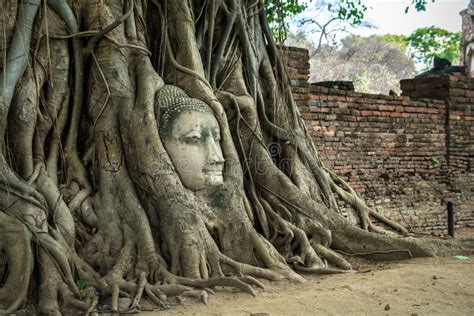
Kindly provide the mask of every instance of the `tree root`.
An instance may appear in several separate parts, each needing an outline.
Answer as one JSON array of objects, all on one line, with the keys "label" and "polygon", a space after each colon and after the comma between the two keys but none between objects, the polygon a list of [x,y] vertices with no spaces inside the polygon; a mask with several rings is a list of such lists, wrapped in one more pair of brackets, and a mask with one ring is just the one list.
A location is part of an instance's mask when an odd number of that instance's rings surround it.
[{"label": "tree root", "polygon": [[[166,309],[170,306],[166,303],[168,296],[179,296],[197,298],[207,305],[208,299],[208,294],[214,292],[208,288],[217,286],[230,287],[239,289],[253,296],[256,295],[251,286],[253,285],[261,288],[265,288],[259,281],[251,277],[241,277],[237,278],[231,277],[223,277],[200,280],[176,276],[161,267],[158,273],[161,281],[151,285],[147,280],[145,271],[140,273],[137,281],[127,281],[121,277],[117,277],[117,270],[103,279],[102,295],[111,295],[110,311],[115,312],[129,312],[141,310],[140,303],[144,295],[161,309]],[[120,310],[118,304],[120,295],[133,298],[129,306],[124,310]],[[121,260],[122,264],[125,261]]]},{"label": "tree root", "polygon": [[31,235],[25,226],[20,222],[0,211],[0,253],[4,252],[8,269],[6,280],[2,287],[0,287],[0,309],[6,310],[6,313],[11,313],[19,309],[26,300],[28,290],[30,282],[30,277],[33,270],[33,255],[31,247]]},{"label": "tree root", "polygon": [[242,290],[242,291],[256,297],[256,294],[251,285],[255,285],[261,287],[260,283],[254,279],[250,277],[217,277],[204,280],[200,280],[188,278],[171,276],[168,275],[168,280],[171,279],[171,282],[177,282],[174,284],[182,285],[190,287],[199,288],[203,289],[217,286],[230,287]]},{"label": "tree root", "polygon": [[292,266],[298,271],[308,273],[320,275],[333,274],[338,274],[352,272],[356,272],[353,270],[348,270],[329,268],[310,268],[303,266],[297,262],[294,262]]},{"label": "tree root", "polygon": [[376,226],[370,221],[370,215],[382,223],[398,231],[404,235],[408,235],[409,233],[404,227],[399,224],[394,222],[382,215],[377,213],[370,209],[352,188],[340,177],[333,172],[327,169],[324,170],[330,175],[330,184],[331,188],[340,198],[351,206],[358,213],[361,227],[367,230],[367,229],[377,233],[383,234],[387,233],[384,229]]}]

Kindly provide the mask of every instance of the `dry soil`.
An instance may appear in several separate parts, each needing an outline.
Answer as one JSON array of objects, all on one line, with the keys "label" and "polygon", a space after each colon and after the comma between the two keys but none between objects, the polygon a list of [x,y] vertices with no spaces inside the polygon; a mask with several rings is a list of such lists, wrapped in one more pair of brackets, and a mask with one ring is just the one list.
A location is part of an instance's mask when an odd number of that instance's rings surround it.
[{"label": "dry soil", "polygon": [[252,315],[256,316],[271,315],[412,315],[474,315],[474,257],[462,261],[451,258],[416,259],[381,265],[375,265],[361,273],[325,276],[306,276],[307,282],[303,284],[297,284],[285,282],[275,283],[266,282],[266,290],[258,290],[258,296],[254,298],[244,293],[221,290],[211,297],[207,306],[202,303],[189,300],[182,306],[173,306],[169,311],[144,314],[149,316],[154,315]]},{"label": "dry soil", "polygon": [[460,260],[453,257],[415,259],[381,264],[365,261],[354,262],[361,272],[348,274],[323,276],[305,275],[307,282],[303,284],[284,282],[264,282],[267,288],[263,290],[257,290],[257,297],[227,289],[217,289],[216,295],[210,296],[208,305],[189,299],[181,306],[173,306],[170,310],[157,312],[143,313],[148,316],[157,315],[251,315],[255,316],[274,315],[468,315],[474,315],[474,255],[470,255],[467,260]]}]

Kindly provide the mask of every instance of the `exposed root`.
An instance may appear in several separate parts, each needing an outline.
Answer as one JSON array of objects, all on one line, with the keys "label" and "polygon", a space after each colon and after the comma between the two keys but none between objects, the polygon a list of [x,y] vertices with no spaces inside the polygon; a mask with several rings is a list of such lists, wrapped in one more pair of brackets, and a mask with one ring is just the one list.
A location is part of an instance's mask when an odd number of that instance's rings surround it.
[{"label": "exposed root", "polygon": [[376,261],[384,261],[401,260],[405,259],[414,258],[409,250],[405,250],[400,250],[378,251],[369,252],[365,253],[353,253],[353,254],[342,252],[344,251],[337,251],[346,256],[357,256]]},{"label": "exposed root", "polygon": [[[156,305],[161,309],[168,309],[169,307],[165,302],[164,304],[164,300],[166,300],[166,296],[158,289],[157,289],[154,291],[149,285],[145,285],[145,291],[147,295],[154,303]],[[155,292],[158,292],[159,294],[160,295],[156,295]]]},{"label": "exposed root", "polygon": [[398,231],[404,235],[408,235],[409,231],[399,224],[394,222],[382,215],[377,213],[370,209],[352,188],[340,177],[330,170],[326,169],[325,171],[330,175],[330,182],[331,188],[340,198],[351,206],[358,213],[361,227],[364,229],[368,229],[377,233],[383,234],[388,233],[382,228],[378,227],[370,222],[370,215],[382,223]]},{"label": "exposed root", "polygon": [[316,252],[335,266],[338,267],[343,270],[348,271],[352,269],[351,265],[341,256],[332,250],[321,245],[322,244],[316,243],[312,243],[312,245]]},{"label": "exposed root", "polygon": [[28,289],[30,282],[30,277],[33,270],[33,253],[31,247],[31,235],[23,224],[0,211],[0,253],[4,253],[6,260],[6,264],[8,268],[8,274],[2,287],[0,287],[0,309],[6,310],[6,313],[12,313],[21,307],[26,300]]},{"label": "exposed root", "polygon": [[274,222],[274,226],[276,229],[286,233],[287,239],[284,243],[284,248],[283,252],[287,254],[286,260],[291,256],[291,243],[297,243],[299,247],[300,259],[302,263],[308,267],[319,266],[324,266],[324,264],[318,256],[312,247],[306,235],[305,231],[297,227],[290,222],[284,220],[281,216],[274,212],[270,205],[264,200],[264,205],[267,205],[267,211],[272,217]]},{"label": "exposed root", "polygon": [[297,262],[293,262],[293,267],[298,271],[308,273],[321,275],[330,274],[338,274],[352,272],[356,272],[353,270],[346,270],[330,268],[309,268],[301,265]]},{"label": "exposed root", "polygon": [[139,303],[143,294],[145,287],[147,283],[146,274],[145,272],[141,272],[139,276],[136,293],[134,298],[130,306],[131,309],[138,308]]},{"label": "exposed root", "polygon": [[[228,277],[212,278],[205,280],[199,280],[187,278],[180,277],[176,277],[175,280],[178,284],[198,288],[208,288],[217,286],[230,287],[242,290],[242,291],[256,297],[256,294],[250,284],[255,283],[246,278],[241,278],[243,279],[238,278]],[[243,281],[251,282],[249,284]]]}]

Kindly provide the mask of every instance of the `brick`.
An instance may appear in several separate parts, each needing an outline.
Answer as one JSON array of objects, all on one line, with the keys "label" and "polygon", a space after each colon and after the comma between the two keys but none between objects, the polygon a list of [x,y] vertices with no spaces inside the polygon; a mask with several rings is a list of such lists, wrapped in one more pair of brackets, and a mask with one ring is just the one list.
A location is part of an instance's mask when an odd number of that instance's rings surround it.
[{"label": "brick", "polygon": [[405,110],[403,106],[396,106],[395,109],[396,112],[404,112],[404,110]]},{"label": "brick", "polygon": [[378,109],[381,111],[395,111],[395,107],[390,105],[381,105],[377,107],[379,108]]},{"label": "brick", "polygon": [[[474,80],[459,76],[445,76],[434,78],[419,78],[401,81],[403,96],[386,96],[309,86],[305,82],[310,69],[294,68],[289,70],[294,85],[293,89],[305,121],[325,164],[340,175],[358,192],[362,195],[368,204],[380,208],[382,213],[403,223],[407,221],[413,227],[429,231],[444,229],[446,220],[438,205],[448,198],[460,204],[464,203],[456,192],[463,192],[473,206],[474,170],[474,150],[470,145],[474,143]],[[290,58],[295,58],[294,67],[307,67],[307,52],[293,51],[289,48]],[[451,101],[449,135],[446,134],[446,101]],[[459,225],[474,224],[474,211],[459,221]],[[450,144],[449,156],[449,175],[447,175],[446,136]],[[341,210],[347,215],[346,207],[341,204]],[[433,157],[437,158],[437,164],[433,164]]]}]

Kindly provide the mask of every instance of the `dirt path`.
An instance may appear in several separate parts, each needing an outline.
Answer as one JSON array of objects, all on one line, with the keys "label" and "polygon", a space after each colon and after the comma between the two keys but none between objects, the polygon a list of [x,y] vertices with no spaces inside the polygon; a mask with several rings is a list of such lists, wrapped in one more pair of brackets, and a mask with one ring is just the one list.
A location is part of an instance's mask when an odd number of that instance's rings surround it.
[{"label": "dirt path", "polygon": [[209,305],[188,300],[184,306],[177,306],[165,312],[143,313],[148,316],[155,315],[252,315],[256,316],[285,314],[310,315],[467,315],[474,315],[474,257],[470,256],[468,260],[462,261],[450,257],[442,258],[417,259],[387,264],[372,264],[362,263],[362,273],[325,276],[306,275],[307,282],[303,284],[294,284],[286,282],[276,283],[266,282],[267,289],[264,291],[258,290],[258,296],[254,298],[246,294],[223,290],[210,297]]},{"label": "dirt path", "polygon": [[[413,316],[432,315],[474,315],[474,255],[470,255],[467,260],[459,260],[452,257],[436,258],[421,258],[388,263],[377,263],[361,260],[354,261],[353,266],[360,272],[348,274],[323,276],[305,275],[307,282],[303,284],[284,282],[271,282],[261,281],[267,286],[266,290],[258,290],[255,298],[243,293],[226,289],[218,289],[216,295],[211,295],[208,305],[188,299],[184,306],[173,306],[170,310],[142,314],[147,316],[166,315],[249,315],[256,316],[279,315],[409,315]],[[474,238],[474,228],[457,229],[456,236],[466,238]]]}]

